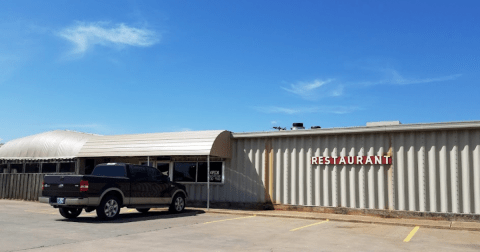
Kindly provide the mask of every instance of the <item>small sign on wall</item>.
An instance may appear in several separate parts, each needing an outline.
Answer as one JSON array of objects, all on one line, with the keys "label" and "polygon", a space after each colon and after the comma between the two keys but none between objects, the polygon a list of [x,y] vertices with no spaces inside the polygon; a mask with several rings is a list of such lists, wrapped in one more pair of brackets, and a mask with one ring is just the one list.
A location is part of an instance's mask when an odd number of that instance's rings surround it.
[{"label": "small sign on wall", "polygon": [[388,165],[392,164],[392,156],[357,156],[335,157],[324,157],[311,157],[311,165]]}]

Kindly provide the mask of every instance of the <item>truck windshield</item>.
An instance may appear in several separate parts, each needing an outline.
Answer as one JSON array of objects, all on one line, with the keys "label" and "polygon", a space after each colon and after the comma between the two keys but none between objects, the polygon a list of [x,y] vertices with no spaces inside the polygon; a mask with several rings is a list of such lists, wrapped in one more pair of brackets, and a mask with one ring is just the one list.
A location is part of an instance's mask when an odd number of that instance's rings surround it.
[{"label": "truck windshield", "polygon": [[106,165],[96,166],[95,168],[91,175],[98,176],[120,177],[124,177],[126,176],[125,172],[125,168],[124,166]]}]

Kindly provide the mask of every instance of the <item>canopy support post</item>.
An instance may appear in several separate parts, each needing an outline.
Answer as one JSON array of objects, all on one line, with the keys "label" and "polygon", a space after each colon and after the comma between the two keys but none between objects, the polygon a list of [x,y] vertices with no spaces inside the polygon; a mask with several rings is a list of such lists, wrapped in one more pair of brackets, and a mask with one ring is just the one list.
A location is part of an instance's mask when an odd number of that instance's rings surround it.
[{"label": "canopy support post", "polygon": [[210,193],[210,157],[208,154],[207,159],[207,210],[209,210]]}]

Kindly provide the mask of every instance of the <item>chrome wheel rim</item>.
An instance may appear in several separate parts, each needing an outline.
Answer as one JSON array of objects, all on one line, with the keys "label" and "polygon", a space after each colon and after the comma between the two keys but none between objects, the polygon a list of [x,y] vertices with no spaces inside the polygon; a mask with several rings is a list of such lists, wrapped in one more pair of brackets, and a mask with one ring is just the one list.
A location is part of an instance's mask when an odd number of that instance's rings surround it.
[{"label": "chrome wheel rim", "polygon": [[175,201],[175,208],[177,212],[179,212],[183,210],[185,204],[183,198],[181,197],[177,197]]},{"label": "chrome wheel rim", "polygon": [[116,215],[118,211],[118,203],[113,199],[111,199],[106,202],[104,210],[106,216],[108,217],[112,217]]}]

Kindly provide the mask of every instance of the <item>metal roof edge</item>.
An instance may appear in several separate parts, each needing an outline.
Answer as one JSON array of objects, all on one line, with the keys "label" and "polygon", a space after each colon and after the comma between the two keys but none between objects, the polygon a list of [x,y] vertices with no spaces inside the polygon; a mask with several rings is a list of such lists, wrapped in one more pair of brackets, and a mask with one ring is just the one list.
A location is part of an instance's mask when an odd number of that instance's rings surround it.
[{"label": "metal roof edge", "polygon": [[480,121],[467,121],[463,122],[453,122],[431,123],[403,124],[397,125],[375,126],[362,126],[356,127],[334,128],[314,129],[296,130],[280,131],[260,132],[232,133],[233,139],[238,138],[273,137],[301,136],[312,135],[337,134],[357,134],[364,133],[387,132],[416,131],[439,130],[469,129],[476,128],[480,129]]}]

